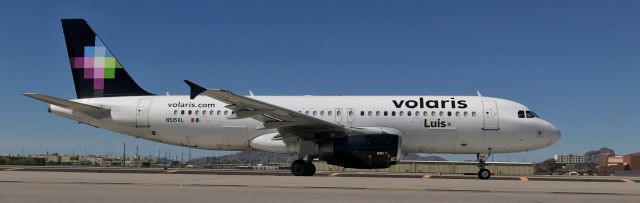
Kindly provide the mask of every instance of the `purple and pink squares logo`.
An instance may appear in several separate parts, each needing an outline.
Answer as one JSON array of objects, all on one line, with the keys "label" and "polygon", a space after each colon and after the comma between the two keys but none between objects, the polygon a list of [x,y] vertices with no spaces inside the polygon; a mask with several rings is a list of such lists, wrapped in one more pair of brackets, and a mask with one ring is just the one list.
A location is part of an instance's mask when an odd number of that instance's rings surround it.
[{"label": "purple and pink squares logo", "polygon": [[108,49],[104,45],[100,39],[96,36],[95,42],[95,46],[84,46],[84,57],[73,57],[73,68],[83,69],[83,73],[84,79],[93,79],[93,90],[104,90],[104,79],[115,79],[115,68],[122,68],[121,64],[114,58]]}]

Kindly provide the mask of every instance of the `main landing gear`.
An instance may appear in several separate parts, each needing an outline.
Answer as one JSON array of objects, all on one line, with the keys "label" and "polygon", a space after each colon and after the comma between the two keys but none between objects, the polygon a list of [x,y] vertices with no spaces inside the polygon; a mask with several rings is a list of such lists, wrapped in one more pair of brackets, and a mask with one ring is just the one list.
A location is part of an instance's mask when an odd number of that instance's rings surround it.
[{"label": "main landing gear", "polygon": [[486,157],[481,157],[481,155],[479,152],[477,155],[477,159],[479,163],[478,165],[479,169],[478,173],[477,174],[479,179],[489,179],[491,176],[491,171],[485,168],[486,164],[486,162],[491,155],[491,152],[490,152],[488,153],[487,153]]},{"label": "main landing gear", "polygon": [[313,165],[309,160],[309,162],[302,160],[295,160],[291,165],[291,172],[296,176],[312,176],[315,174],[316,170],[314,163]]},{"label": "main landing gear", "polygon": [[317,153],[316,142],[312,140],[300,140],[300,149],[298,153],[298,159],[291,164],[291,171],[294,176],[313,176],[316,171],[315,165],[311,161],[316,157]]}]

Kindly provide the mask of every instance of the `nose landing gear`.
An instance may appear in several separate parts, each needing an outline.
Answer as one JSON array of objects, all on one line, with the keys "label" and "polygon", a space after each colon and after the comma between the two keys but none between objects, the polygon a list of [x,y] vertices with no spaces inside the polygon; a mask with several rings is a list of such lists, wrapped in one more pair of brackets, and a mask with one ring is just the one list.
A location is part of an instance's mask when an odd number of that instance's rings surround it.
[{"label": "nose landing gear", "polygon": [[482,158],[480,153],[477,154],[477,156],[479,170],[477,174],[479,179],[489,179],[491,176],[491,171],[485,168],[486,164],[486,162],[491,155],[491,151],[484,156],[483,155]]}]

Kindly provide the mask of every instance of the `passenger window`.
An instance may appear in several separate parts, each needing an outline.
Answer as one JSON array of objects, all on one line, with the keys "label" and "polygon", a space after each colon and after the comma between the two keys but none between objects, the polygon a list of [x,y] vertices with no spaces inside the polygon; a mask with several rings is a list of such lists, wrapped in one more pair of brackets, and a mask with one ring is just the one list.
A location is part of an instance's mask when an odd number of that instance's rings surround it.
[{"label": "passenger window", "polygon": [[324,111],[320,111],[320,116],[324,116]]},{"label": "passenger window", "polygon": [[526,112],[526,117],[529,118],[534,118],[535,116],[531,113],[533,112],[527,111]]},{"label": "passenger window", "polygon": [[172,114],[177,115],[178,114],[178,110],[174,110],[174,113]]},{"label": "passenger window", "polygon": [[460,116],[460,112],[458,111],[456,111],[455,116],[458,117]]},{"label": "passenger window", "polygon": [[442,111],[440,111],[439,114],[440,117],[443,117],[444,116],[444,112]]},{"label": "passenger window", "polygon": [[218,110],[217,113],[217,115],[221,115],[221,110]]},{"label": "passenger window", "polygon": [[451,117],[452,116],[452,112],[450,111],[448,111],[447,114],[447,116]]},{"label": "passenger window", "polygon": [[228,115],[228,111],[226,109],[224,112],[224,115]]},{"label": "passenger window", "polygon": [[209,115],[214,115],[214,111],[212,110],[210,110]]},{"label": "passenger window", "polygon": [[365,112],[363,111],[362,110],[360,115],[363,116],[365,115]]},{"label": "passenger window", "polygon": [[476,116],[476,112],[474,110],[472,113],[472,117],[475,117]]},{"label": "passenger window", "polygon": [[419,116],[419,111],[416,111],[415,114],[415,116]]},{"label": "passenger window", "polygon": [[436,116],[436,112],[434,111],[432,111],[431,114],[432,117],[435,117]]},{"label": "passenger window", "polygon": [[195,113],[195,115],[199,115],[199,110],[196,110]]},{"label": "passenger window", "polygon": [[340,116],[341,115],[341,111],[336,111],[336,116]]},{"label": "passenger window", "polygon": [[426,111],[424,111],[423,114],[424,117],[427,117],[428,116],[428,112]]},{"label": "passenger window", "polygon": [[376,116],[380,116],[380,111],[376,111]]},{"label": "passenger window", "polygon": [[317,115],[317,111],[313,111],[313,116],[316,116]]},{"label": "passenger window", "polygon": [[332,111],[328,111],[327,115],[330,116],[332,115]]},{"label": "passenger window", "polygon": [[407,114],[407,116],[412,116],[412,112],[410,111],[408,111]]},{"label": "passenger window", "polygon": [[525,114],[523,110],[519,110],[521,111],[518,111],[518,118],[525,118]]},{"label": "passenger window", "polygon": [[185,113],[185,111],[183,110],[181,110],[181,115],[184,115]]},{"label": "passenger window", "polygon": [[403,116],[403,111],[400,111],[399,114],[399,116]]},{"label": "passenger window", "polygon": [[353,116],[353,111],[349,111],[348,114],[348,116]]},{"label": "passenger window", "polygon": [[386,111],[384,111],[383,115],[386,116],[388,115],[388,112]]},{"label": "passenger window", "polygon": [[309,111],[305,111],[305,114],[308,115],[309,115]]},{"label": "passenger window", "polygon": [[467,117],[468,116],[468,112],[466,111],[463,113],[464,117]]},{"label": "passenger window", "polygon": [[188,113],[188,115],[192,115],[192,110],[189,110]]},{"label": "passenger window", "polygon": [[392,111],[391,114],[392,116],[396,116],[396,112],[394,111]]},{"label": "passenger window", "polygon": [[372,116],[372,111],[368,111],[368,116]]}]

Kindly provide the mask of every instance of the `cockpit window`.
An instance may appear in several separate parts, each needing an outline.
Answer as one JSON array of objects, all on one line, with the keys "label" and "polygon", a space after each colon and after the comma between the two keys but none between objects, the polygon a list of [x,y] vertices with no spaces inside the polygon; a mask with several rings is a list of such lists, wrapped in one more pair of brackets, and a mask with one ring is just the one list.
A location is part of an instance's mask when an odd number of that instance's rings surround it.
[{"label": "cockpit window", "polygon": [[533,112],[529,111],[526,111],[526,117],[529,118],[535,118],[536,116]]},{"label": "cockpit window", "polygon": [[531,111],[530,110],[531,114],[533,114],[534,117],[539,118],[541,117],[535,113],[536,112]]},{"label": "cockpit window", "polygon": [[521,110],[519,111],[518,112],[518,118],[539,118],[539,116],[532,111],[529,111]]}]

